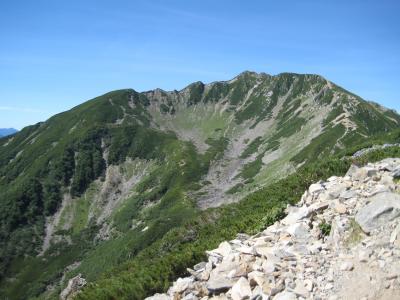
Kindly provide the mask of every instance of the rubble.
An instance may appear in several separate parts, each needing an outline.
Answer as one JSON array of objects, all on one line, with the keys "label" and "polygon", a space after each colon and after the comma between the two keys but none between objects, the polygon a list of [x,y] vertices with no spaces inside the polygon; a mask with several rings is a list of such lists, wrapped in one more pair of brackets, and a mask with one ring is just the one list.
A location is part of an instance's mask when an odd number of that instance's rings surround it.
[{"label": "rubble", "polygon": [[146,300],[170,299],[203,300],[231,299],[236,300],[252,299],[256,300],[329,299],[400,299],[400,186],[395,178],[400,167],[400,159],[386,159],[380,162],[361,167],[353,165],[344,177],[331,177],[325,182],[321,181],[310,186],[296,206],[286,207],[287,216],[253,237],[240,234],[236,240],[222,242],[217,249],[207,251],[208,261],[200,263],[189,269],[190,277],[177,279],[166,294],[157,294]]}]

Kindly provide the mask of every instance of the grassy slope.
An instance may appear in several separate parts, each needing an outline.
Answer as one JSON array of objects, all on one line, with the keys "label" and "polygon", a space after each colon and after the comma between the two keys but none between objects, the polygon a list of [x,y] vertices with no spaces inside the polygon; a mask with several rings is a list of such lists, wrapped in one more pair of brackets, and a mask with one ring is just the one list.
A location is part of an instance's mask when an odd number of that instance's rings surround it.
[{"label": "grassy slope", "polygon": [[[193,202],[186,194],[187,190],[194,189],[208,167],[209,162],[224,150],[225,141],[209,140],[210,147],[205,154],[199,156],[192,144],[177,140],[174,136],[150,130],[143,130],[134,126],[126,125],[119,128],[110,128],[113,132],[110,142],[109,158],[117,162],[124,161],[126,156],[158,160],[157,166],[136,187],[136,194],[124,201],[123,205],[113,213],[111,220],[116,230],[116,234],[113,239],[101,243],[93,242],[95,234],[99,229],[95,224],[87,223],[87,212],[97,184],[92,184],[88,191],[71,203],[66,212],[70,211],[74,212],[72,228],[66,231],[59,230],[58,234],[72,236],[72,245],[60,244],[53,246],[43,258],[37,257],[29,257],[25,259],[18,257],[12,261],[8,275],[19,274],[13,282],[1,282],[1,293],[13,299],[21,299],[44,293],[48,284],[59,280],[65,267],[77,261],[81,261],[81,266],[75,271],[84,273],[89,280],[94,280],[104,271],[125,261],[161,237],[168,231],[194,215],[197,210]],[[143,225],[131,231],[134,220],[140,221]],[[53,293],[46,293],[50,298],[54,296],[60,291],[56,289]],[[54,255],[60,251],[62,255]],[[142,231],[146,225],[147,231]]]}]

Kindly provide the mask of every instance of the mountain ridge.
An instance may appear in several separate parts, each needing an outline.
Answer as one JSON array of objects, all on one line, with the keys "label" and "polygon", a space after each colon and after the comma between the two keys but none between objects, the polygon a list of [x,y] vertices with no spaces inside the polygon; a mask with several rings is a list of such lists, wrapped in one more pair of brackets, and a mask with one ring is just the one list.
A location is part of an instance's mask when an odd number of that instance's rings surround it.
[{"label": "mountain ridge", "polygon": [[[52,117],[48,120],[25,128],[12,137],[0,139],[0,268],[10,277],[19,276],[10,287],[8,280],[0,283],[0,291],[18,298],[43,294],[51,281],[58,288],[65,284],[65,279],[80,271],[90,281],[96,281],[101,274],[144,251],[167,235],[210,207],[228,206],[272,184],[305,166],[381,135],[385,136],[399,127],[400,116],[390,111],[382,110],[317,75],[300,75],[289,73],[272,76],[245,71],[231,80],[207,84],[193,83],[179,91],[166,92],[159,89],[140,93],[130,89],[112,91]],[[32,280],[22,274],[43,271]],[[60,269],[73,268],[67,272],[60,279]],[[27,265],[22,268],[21,261],[25,261]]]}]

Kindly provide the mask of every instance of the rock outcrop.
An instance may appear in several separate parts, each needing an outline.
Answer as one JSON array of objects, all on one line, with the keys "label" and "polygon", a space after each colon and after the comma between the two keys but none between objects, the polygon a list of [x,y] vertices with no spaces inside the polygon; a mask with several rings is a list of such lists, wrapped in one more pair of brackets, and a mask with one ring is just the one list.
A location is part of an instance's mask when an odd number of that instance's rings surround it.
[{"label": "rock outcrop", "polygon": [[85,286],[87,282],[86,281],[82,276],[83,275],[79,274],[78,275],[70,279],[66,288],[62,291],[60,295],[60,299],[63,300],[73,299],[79,291],[81,289]]},{"label": "rock outcrop", "polygon": [[400,159],[386,159],[378,163],[370,164],[363,167],[352,166],[345,177],[331,177],[325,182],[319,182],[310,186],[296,206],[287,207],[287,216],[253,237],[240,234],[235,240],[221,243],[218,248],[207,252],[208,261],[200,263],[187,271],[192,275],[186,278],[179,278],[165,294],[156,294],[146,300],[183,299],[188,300],[205,299],[231,299],[235,300],[250,299],[272,299],[276,300],[305,299],[400,299],[400,186],[396,175],[400,170]]}]

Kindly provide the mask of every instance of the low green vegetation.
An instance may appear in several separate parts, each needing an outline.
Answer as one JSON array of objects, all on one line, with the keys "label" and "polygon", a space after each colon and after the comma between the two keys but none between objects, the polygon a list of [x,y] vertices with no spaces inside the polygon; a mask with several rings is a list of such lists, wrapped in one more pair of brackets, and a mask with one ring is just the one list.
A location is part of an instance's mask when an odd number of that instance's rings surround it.
[{"label": "low green vegetation", "polygon": [[321,231],[321,234],[324,236],[329,236],[329,235],[331,231],[331,224],[328,223],[324,220],[323,222],[318,225],[320,226],[318,226]]},{"label": "low green vegetation", "polygon": [[254,161],[250,162],[243,166],[241,173],[237,176],[239,176],[246,180],[251,179],[255,176],[257,175],[261,168],[263,163],[262,161],[263,153],[259,155],[258,155],[256,159]]},{"label": "low green vegetation", "polygon": [[252,155],[252,154],[257,152],[259,147],[263,142],[263,141],[261,137],[258,137],[252,141],[246,148],[241,155],[241,158],[246,158]]},{"label": "low green vegetation", "polygon": [[315,160],[315,158],[320,158],[330,154],[335,146],[337,142],[337,140],[341,138],[345,132],[345,128],[340,124],[333,127],[328,128],[320,135],[313,139],[311,143],[305,147],[297,154],[291,160],[296,163],[302,163],[302,162]]}]

